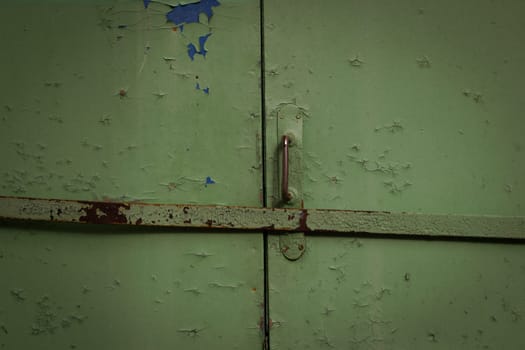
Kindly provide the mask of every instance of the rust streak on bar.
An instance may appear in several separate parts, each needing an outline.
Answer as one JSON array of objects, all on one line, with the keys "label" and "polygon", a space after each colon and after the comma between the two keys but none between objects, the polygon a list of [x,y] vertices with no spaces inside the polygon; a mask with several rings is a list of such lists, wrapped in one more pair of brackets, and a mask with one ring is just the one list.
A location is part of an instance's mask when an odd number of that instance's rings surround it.
[{"label": "rust streak on bar", "polygon": [[130,205],[125,203],[103,202],[77,202],[82,204],[86,204],[86,207],[81,208],[81,212],[84,212],[84,215],[79,217],[80,222],[95,224],[125,224],[129,222],[125,214],[122,213],[121,209],[130,210]]},{"label": "rust streak on bar", "polygon": [[239,230],[245,232],[271,231],[276,232],[304,232],[320,234],[366,234],[379,236],[418,237],[460,238],[467,237],[482,239],[508,239],[525,241],[525,217],[477,216],[455,215],[440,215],[370,211],[290,208],[271,208],[203,205],[105,202],[9,197],[0,197],[0,219],[7,220],[41,221],[71,223],[136,225],[180,228],[185,229]]}]

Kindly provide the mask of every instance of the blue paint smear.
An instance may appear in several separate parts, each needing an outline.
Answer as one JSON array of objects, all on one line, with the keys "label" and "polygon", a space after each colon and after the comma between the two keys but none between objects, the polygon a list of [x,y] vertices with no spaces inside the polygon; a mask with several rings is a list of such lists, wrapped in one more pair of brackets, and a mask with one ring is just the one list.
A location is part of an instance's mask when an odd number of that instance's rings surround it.
[{"label": "blue paint smear", "polygon": [[150,4],[151,0],[144,0],[144,7],[147,8],[148,8],[149,4]]},{"label": "blue paint smear", "polygon": [[[173,8],[166,16],[168,21],[175,23],[177,25],[185,23],[199,23],[199,17],[202,12],[207,16],[208,20],[213,16],[213,12],[212,8],[220,5],[219,1],[215,0],[201,0],[200,2],[183,5],[178,5]],[[149,3],[151,0],[144,0],[146,6],[146,1]]]},{"label": "blue paint smear", "polygon": [[203,55],[201,56],[206,57],[208,50],[205,49],[205,44],[211,34],[212,33],[209,33],[200,37],[199,38],[199,50],[197,50],[197,49],[193,43],[188,44],[187,49],[188,47],[188,55],[193,61],[196,54]]},{"label": "blue paint smear", "polygon": [[188,51],[188,55],[191,59],[193,62],[195,54],[197,54],[199,53],[194,45],[194,44],[191,43],[187,45]]},{"label": "blue paint smear", "polygon": [[211,34],[212,33],[209,33],[205,35],[199,37],[199,54],[203,55],[205,57],[207,52],[208,52],[205,48],[205,44]]},{"label": "blue paint smear", "polygon": [[217,183],[209,176],[207,177],[206,178],[205,186]]},{"label": "blue paint smear", "polygon": [[195,89],[200,91],[201,90],[206,94],[209,95],[210,88],[208,87],[206,87],[201,89],[201,87],[199,83],[197,81],[195,88]]}]

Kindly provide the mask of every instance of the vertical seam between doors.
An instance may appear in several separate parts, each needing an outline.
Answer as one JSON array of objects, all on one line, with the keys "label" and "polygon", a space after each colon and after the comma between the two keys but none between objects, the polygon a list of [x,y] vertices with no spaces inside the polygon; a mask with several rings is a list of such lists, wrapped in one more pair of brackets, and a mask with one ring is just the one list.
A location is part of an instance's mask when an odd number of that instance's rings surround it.
[{"label": "vertical seam between doors", "polygon": [[[263,207],[267,207],[267,173],[266,150],[266,105],[265,64],[265,48],[264,17],[264,0],[259,0],[260,28],[260,68],[261,120],[261,142],[262,182],[262,197]],[[268,350],[270,346],[269,313],[269,285],[268,262],[268,231],[263,231],[263,257],[264,279],[263,284],[264,294],[263,307],[264,309],[262,333],[263,331],[263,349]]]}]

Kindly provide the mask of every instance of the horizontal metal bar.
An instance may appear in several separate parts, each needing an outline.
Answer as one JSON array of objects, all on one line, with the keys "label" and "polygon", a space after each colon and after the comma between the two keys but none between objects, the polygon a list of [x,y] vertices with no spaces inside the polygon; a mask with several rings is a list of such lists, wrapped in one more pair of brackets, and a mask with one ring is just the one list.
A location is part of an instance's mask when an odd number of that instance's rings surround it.
[{"label": "horizontal metal bar", "polygon": [[74,223],[138,225],[181,228],[222,229],[260,232],[264,230],[290,232],[347,233],[361,233],[383,235],[398,235],[420,237],[460,237],[510,239],[525,240],[525,217],[437,215],[343,210],[263,208],[250,207],[128,203],[81,201],[11,197],[0,197],[0,219],[61,222]]}]

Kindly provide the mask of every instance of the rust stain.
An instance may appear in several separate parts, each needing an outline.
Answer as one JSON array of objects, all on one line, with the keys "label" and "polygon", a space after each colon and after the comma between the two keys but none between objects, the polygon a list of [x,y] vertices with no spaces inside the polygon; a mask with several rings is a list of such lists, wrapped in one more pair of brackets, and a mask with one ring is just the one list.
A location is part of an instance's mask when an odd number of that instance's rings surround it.
[{"label": "rust stain", "polygon": [[303,232],[310,231],[307,224],[308,213],[307,209],[302,209],[301,212],[301,216],[300,216],[298,229]]},{"label": "rust stain", "polygon": [[78,211],[86,213],[78,219],[81,222],[95,224],[124,224],[129,223],[125,214],[121,213],[121,208],[129,210],[131,205],[124,203],[96,202],[77,202],[88,205]]},{"label": "rust stain", "polygon": [[[261,330],[264,329],[264,318],[265,317],[261,316],[259,322],[259,327]],[[272,319],[269,319],[269,328],[272,328],[274,323]]]}]

